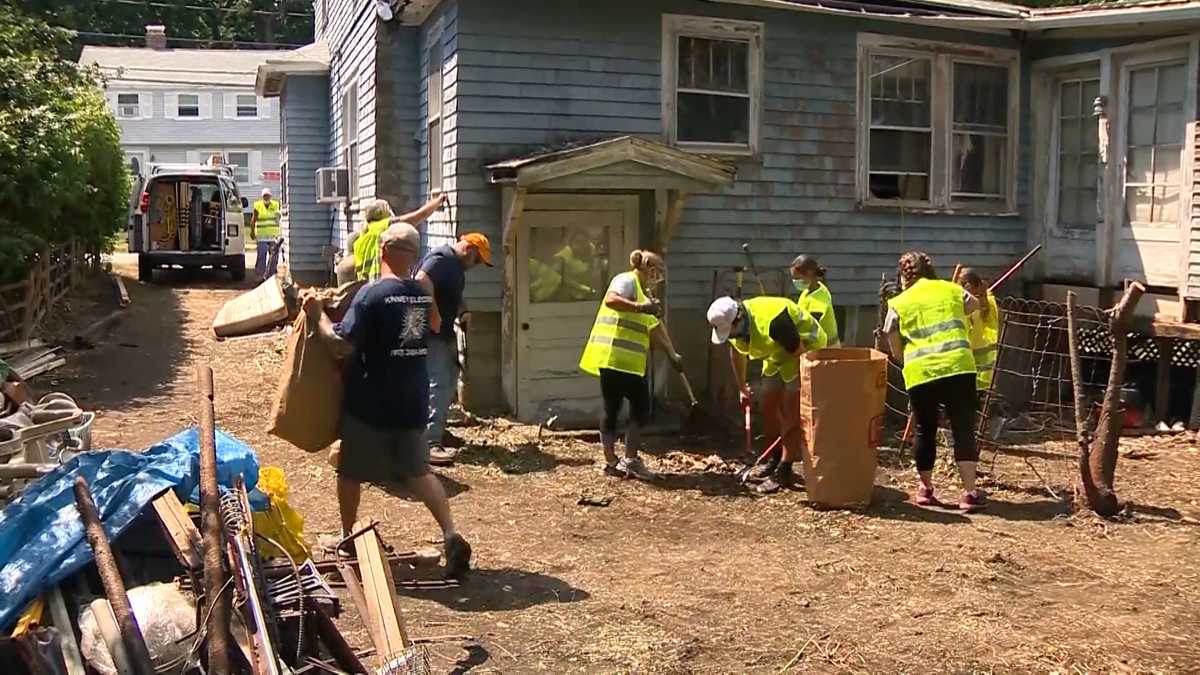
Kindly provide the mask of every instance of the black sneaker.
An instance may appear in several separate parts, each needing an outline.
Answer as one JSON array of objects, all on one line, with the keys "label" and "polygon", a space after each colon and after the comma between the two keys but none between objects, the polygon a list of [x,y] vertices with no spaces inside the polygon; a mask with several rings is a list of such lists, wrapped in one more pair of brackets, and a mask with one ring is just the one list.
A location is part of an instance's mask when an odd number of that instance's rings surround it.
[{"label": "black sneaker", "polygon": [[470,544],[460,535],[455,534],[444,542],[444,552],[446,563],[444,578],[462,580],[469,570],[472,551]]},{"label": "black sneaker", "polygon": [[778,466],[778,460],[769,459],[766,461],[755,465],[748,473],[744,482],[753,483],[760,483],[768,479],[776,470]]},{"label": "black sneaker", "polygon": [[768,495],[776,493],[785,488],[792,488],[796,483],[795,475],[791,467],[784,464],[780,464],[772,476],[762,483],[755,489],[758,494]]}]

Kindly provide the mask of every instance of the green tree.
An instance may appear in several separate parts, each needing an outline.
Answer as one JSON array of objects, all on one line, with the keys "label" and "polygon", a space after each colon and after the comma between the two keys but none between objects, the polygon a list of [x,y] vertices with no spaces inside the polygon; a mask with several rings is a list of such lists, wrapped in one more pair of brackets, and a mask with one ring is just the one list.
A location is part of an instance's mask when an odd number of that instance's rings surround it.
[{"label": "green tree", "polygon": [[311,0],[146,0],[75,0],[67,4],[60,0],[14,0],[20,9],[53,25],[81,32],[72,45],[76,51],[86,44],[102,44],[118,46],[140,45],[145,25],[159,23],[167,26],[168,44],[173,47],[210,48],[267,48],[279,44],[306,44],[312,41],[314,26]]},{"label": "green tree", "polygon": [[21,277],[31,256],[42,247],[76,239],[88,247],[102,248],[125,223],[130,185],[121,150],[119,129],[98,85],[98,74],[62,57],[72,38],[72,33],[23,15],[6,2],[0,4],[0,283]]}]

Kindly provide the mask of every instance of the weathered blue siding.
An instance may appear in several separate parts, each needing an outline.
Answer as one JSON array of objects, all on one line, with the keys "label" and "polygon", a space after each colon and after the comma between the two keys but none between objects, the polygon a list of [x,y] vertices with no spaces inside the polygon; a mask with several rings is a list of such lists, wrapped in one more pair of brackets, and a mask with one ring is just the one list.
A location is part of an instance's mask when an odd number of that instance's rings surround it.
[{"label": "weathered blue siding", "polygon": [[282,95],[281,137],[287,160],[287,184],[281,197],[286,200],[288,210],[285,228],[285,259],[292,273],[318,273],[327,270],[329,261],[322,256],[322,249],[331,242],[332,215],[330,207],[316,202],[316,170],[327,165],[329,137],[329,86],[327,76],[293,76],[288,77]]},{"label": "weathered blue siding", "polygon": [[418,185],[419,149],[418,133],[422,108],[415,94],[420,85],[419,41],[418,28],[411,26],[402,26],[396,21],[380,25],[377,80],[379,105],[377,110],[376,143],[378,150],[376,158],[376,196],[388,200],[397,212],[414,209],[423,202],[422,193]]},{"label": "weathered blue siding", "polygon": [[[671,302],[675,308],[700,308],[709,301],[712,270],[743,264],[739,242],[754,241],[760,268],[783,268],[797,252],[818,254],[828,269],[839,304],[876,304],[880,273],[893,274],[896,257],[904,249],[921,246],[936,258],[992,269],[1002,267],[1023,249],[1027,233],[1022,217],[903,216],[896,210],[863,211],[855,202],[857,32],[880,32],[976,44],[1016,47],[1007,37],[928,29],[810,14],[672,0],[658,2],[562,0],[527,0],[517,3],[458,0],[455,98],[447,142],[453,142],[447,174],[453,174],[459,226],[481,229],[491,236],[499,235],[500,197],[497,188],[485,184],[482,166],[544,146],[584,138],[630,133],[661,139],[660,77],[662,14],[672,13],[756,20],[765,22],[765,99],[761,158],[737,160],[738,180],[732,188],[689,197],[681,226],[671,245]],[[469,285],[483,309],[499,309],[501,288],[497,270]],[[1021,155],[1019,201],[1024,204],[1028,163]]]},{"label": "weathered blue siding", "polygon": [[[358,189],[353,200],[354,228],[361,224],[361,217],[357,216],[357,208],[363,200],[375,197],[376,177],[376,81],[377,55],[376,42],[377,32],[376,3],[371,0],[326,0],[328,23],[322,22],[317,37],[326,41],[330,46],[332,59],[329,80],[329,98],[330,144],[328,158],[329,166],[343,166],[342,108],[341,101],[343,92],[353,83],[357,83],[358,147]],[[333,231],[333,244],[343,246],[349,232],[343,209],[338,209],[336,216],[338,225]]]},{"label": "weathered blue siding", "polygon": [[[456,240],[456,225],[463,229],[463,233],[477,229],[473,221],[455,221],[454,215],[460,216],[458,182],[452,173],[457,151],[455,129],[457,125],[458,29],[458,0],[447,0],[438,6],[421,28],[419,39],[419,142],[416,157],[419,169],[417,175],[421,195],[428,196],[434,189],[441,189],[449,194],[452,206],[451,211],[441,211],[430,218],[423,230],[426,247],[431,248]],[[429,185],[428,116],[430,97],[439,94],[429,90],[430,48],[435,41],[442,44],[442,83],[443,181],[441,185]],[[489,283],[499,282],[499,277],[494,277]]]}]

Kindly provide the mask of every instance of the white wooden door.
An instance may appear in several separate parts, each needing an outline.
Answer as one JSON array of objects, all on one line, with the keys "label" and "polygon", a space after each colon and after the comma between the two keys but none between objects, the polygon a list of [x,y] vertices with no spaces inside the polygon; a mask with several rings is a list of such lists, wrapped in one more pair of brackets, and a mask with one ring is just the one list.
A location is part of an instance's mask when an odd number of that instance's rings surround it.
[{"label": "white wooden door", "polygon": [[517,242],[516,362],[517,386],[517,418],[538,422],[557,415],[556,426],[594,425],[602,409],[598,379],[579,370],[578,363],[609,281],[614,275],[627,269],[628,253],[636,245],[637,203],[636,196],[558,195],[532,195],[527,198]]},{"label": "white wooden door", "polygon": [[1195,118],[1195,65],[1188,49],[1176,50],[1158,50],[1152,55],[1127,61],[1121,66],[1119,133],[1123,164],[1123,206],[1113,259],[1113,281],[1118,283],[1124,279],[1136,279],[1154,286],[1177,286],[1181,280],[1181,234],[1183,230],[1186,121]]},{"label": "white wooden door", "polygon": [[1053,261],[1052,268],[1057,278],[1090,284],[1097,278],[1098,242],[1102,241],[1107,232],[1101,206],[1098,121],[1093,112],[1095,99],[1101,94],[1101,79],[1099,62],[1059,72],[1054,77],[1047,92],[1053,97],[1048,153],[1050,184],[1047,194],[1045,213],[1047,233],[1045,259]]}]

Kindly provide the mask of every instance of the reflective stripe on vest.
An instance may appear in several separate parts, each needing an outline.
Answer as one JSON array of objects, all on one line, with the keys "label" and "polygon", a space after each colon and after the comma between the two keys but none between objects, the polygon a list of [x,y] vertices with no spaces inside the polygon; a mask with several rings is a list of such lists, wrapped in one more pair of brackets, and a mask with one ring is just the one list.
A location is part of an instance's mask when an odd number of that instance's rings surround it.
[{"label": "reflective stripe on vest", "polygon": [[279,236],[280,230],[280,203],[276,200],[272,200],[269,207],[260,199],[255,202],[253,206],[256,220],[256,239],[273,239]]},{"label": "reflective stripe on vest", "polygon": [[905,342],[903,373],[906,387],[911,388],[935,380],[962,374],[976,374],[976,365],[972,352],[963,301],[963,288],[951,282],[938,280],[920,279],[899,295],[889,300],[889,306],[899,317],[899,330]]},{"label": "reflective stripe on vest", "polygon": [[[633,312],[621,312],[608,308],[602,300],[587,343],[578,366],[587,373],[598,376],[602,368],[645,377],[647,367],[647,357],[650,347],[649,332],[660,323],[658,319],[650,315]],[[626,272],[616,278],[631,274],[636,290],[636,303],[646,302],[647,298],[634,272]]]},{"label": "reflective stripe on vest", "polygon": [[976,363],[977,389],[982,391],[990,389],[993,377],[993,373],[998,347],[997,343],[998,338],[1000,314],[995,298],[989,293],[986,299],[988,306],[988,316],[984,318],[981,311],[976,311],[969,316],[970,326],[970,343]]},{"label": "reflective stripe on vest", "polygon": [[824,283],[818,282],[817,289],[806,289],[800,293],[797,305],[802,309],[814,316],[820,314],[819,322],[826,337],[827,346],[834,346],[840,344],[839,331],[831,295]]},{"label": "reflective stripe on vest", "polygon": [[390,221],[386,219],[369,222],[366,229],[355,241],[353,251],[355,262],[356,279],[372,281],[378,279],[381,273],[380,236],[388,228]]},{"label": "reflective stripe on vest", "polygon": [[748,341],[744,339],[733,339],[729,342],[735,350],[751,359],[763,361],[762,374],[769,377],[777,375],[786,382],[794,380],[798,374],[798,360],[770,337],[770,324],[782,312],[786,311],[796,327],[806,351],[823,348],[826,344],[826,336],[818,323],[804,310],[787,298],[762,296],[744,300],[743,305],[749,318],[750,337]]}]

